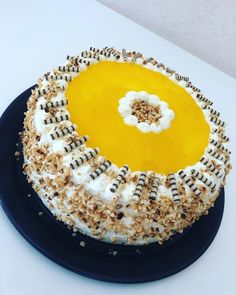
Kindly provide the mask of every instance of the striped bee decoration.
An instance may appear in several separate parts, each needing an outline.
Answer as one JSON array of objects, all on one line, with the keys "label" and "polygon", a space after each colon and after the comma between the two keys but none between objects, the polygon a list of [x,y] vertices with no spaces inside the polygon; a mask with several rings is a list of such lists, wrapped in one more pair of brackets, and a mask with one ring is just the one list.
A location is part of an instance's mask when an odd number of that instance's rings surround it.
[{"label": "striped bee decoration", "polygon": [[94,180],[102,174],[110,167],[112,163],[108,160],[105,161],[105,162],[100,165],[102,166],[100,166],[94,171],[90,174],[90,179],[93,180]]},{"label": "striped bee decoration", "polygon": [[211,131],[212,134],[216,134],[217,133],[221,140],[222,139],[223,139],[224,136],[227,138],[224,140],[227,141],[226,139],[230,140],[229,139],[227,136],[224,135],[224,129],[225,128],[220,127],[216,128],[212,128]]},{"label": "striped bee decoration", "polygon": [[169,180],[172,193],[174,201],[175,203],[176,201],[176,203],[180,201],[179,196],[179,194],[176,182],[175,175],[173,174],[169,174],[168,176],[168,180]]},{"label": "striped bee decoration", "polygon": [[76,141],[71,143],[64,147],[64,149],[66,153],[70,152],[76,148],[79,147],[88,141],[89,137],[89,136],[86,135],[86,136],[81,137],[80,139]]},{"label": "striped bee decoration", "polygon": [[176,73],[175,75],[175,79],[179,81],[184,80],[182,81],[189,82],[189,77],[183,76],[180,75]]},{"label": "striped bee decoration", "polygon": [[218,133],[219,135],[221,132],[223,131],[221,131],[217,128],[212,128],[211,131],[212,134]]},{"label": "striped bee decoration", "polygon": [[70,63],[75,64],[76,64],[76,57],[75,56],[71,56],[67,55],[67,59]]},{"label": "striped bee decoration", "polygon": [[142,54],[138,52],[135,52],[135,50],[132,54],[132,61],[136,61],[138,58],[142,58]]},{"label": "striped bee decoration", "polygon": [[108,50],[102,49],[98,49],[91,47],[90,46],[90,51],[92,51],[88,53],[87,57],[93,58],[97,58],[95,59],[99,58],[99,54],[102,55],[108,56],[109,58],[110,54],[110,51]]},{"label": "striped bee decoration", "polygon": [[[175,74],[175,71],[171,69],[168,67],[166,68],[166,72],[172,75]],[[188,77],[183,77],[186,78]]]},{"label": "striped bee decoration", "polygon": [[52,139],[53,140],[57,139],[68,134],[69,133],[73,133],[71,132],[75,131],[76,127],[76,125],[69,125],[71,126],[60,129],[57,129],[52,133],[50,135]]},{"label": "striped bee decoration", "polygon": [[80,63],[82,63],[88,66],[92,63],[91,62],[82,58],[77,58],[76,62],[79,64]]},{"label": "striped bee decoration", "polygon": [[64,72],[77,72],[78,74],[79,70],[80,72],[79,67],[73,66],[59,66],[58,69],[59,71]]},{"label": "striped bee decoration", "polygon": [[100,61],[101,57],[100,59],[99,55],[95,55],[92,57],[90,57],[98,61]]},{"label": "striped bee decoration", "polygon": [[225,135],[221,134],[221,139],[226,142],[230,141],[229,140],[229,138]]},{"label": "striped bee decoration", "polygon": [[47,81],[56,80],[63,80],[68,81],[66,82],[72,81],[72,77],[68,75],[46,75],[45,78]]},{"label": "striped bee decoration", "polygon": [[97,49],[99,48],[90,47],[90,49],[89,50],[94,53],[99,53],[103,50]]},{"label": "striped bee decoration", "polygon": [[182,169],[178,174],[179,174],[179,175],[189,187],[194,193],[197,197],[199,197],[201,193],[199,189],[197,187],[191,180],[184,172]]},{"label": "striped bee decoration", "polygon": [[106,46],[103,50],[110,53],[111,54],[115,54],[113,53],[117,52],[114,48],[110,47],[110,48]]},{"label": "striped bee decoration", "polygon": [[34,91],[37,96],[41,96],[45,95],[50,92],[56,92],[60,90],[63,91],[65,90],[65,86],[57,85],[55,86],[51,86],[44,89],[35,89]]},{"label": "striped bee decoration", "polygon": [[115,57],[116,59],[120,59],[120,52],[119,52],[113,48],[111,48],[105,47],[104,50],[105,52],[109,53]]},{"label": "striped bee decoration", "polygon": [[151,191],[149,195],[149,199],[152,200],[156,200],[158,189],[159,184],[159,180],[158,180],[157,176],[155,176],[151,179],[153,180]]},{"label": "striped bee decoration", "polygon": [[61,85],[57,84],[57,85],[52,86],[48,88],[48,90],[53,91],[58,91],[59,90],[63,91],[67,88],[63,85]]},{"label": "striped bee decoration", "polygon": [[211,116],[210,121],[217,125],[221,127],[225,127],[225,125],[226,125],[224,121],[221,120],[217,117],[212,117]]},{"label": "striped bee decoration", "polygon": [[67,55],[66,59],[69,60],[75,60],[75,58],[76,57],[72,56]]},{"label": "striped bee decoration", "polygon": [[210,161],[203,157],[200,159],[201,163],[202,163],[213,173],[219,178],[223,177],[222,176],[222,175],[210,162]]},{"label": "striped bee decoration", "polygon": [[36,95],[41,96],[47,94],[48,89],[36,89],[34,90]]},{"label": "striped bee decoration", "polygon": [[198,93],[196,94],[196,98],[203,102],[207,103],[205,104],[212,105],[213,103],[213,102],[203,96],[202,94]]},{"label": "striped bee decoration", "polygon": [[127,59],[127,53],[125,49],[122,49],[122,56],[124,61],[128,60]]},{"label": "striped bee decoration", "polygon": [[211,115],[216,116],[220,116],[220,113],[207,105],[206,103],[202,108],[203,109],[208,110],[209,111]]},{"label": "striped bee decoration", "polygon": [[132,57],[132,61],[135,62],[139,57],[140,59],[140,54],[139,53],[135,53]]},{"label": "striped bee decoration", "polygon": [[200,172],[195,170],[196,169],[192,169],[191,172],[193,176],[194,177],[200,180],[201,181],[207,186],[213,190],[215,189],[216,185],[216,184],[211,181],[207,178]]},{"label": "striped bee decoration", "polygon": [[87,162],[93,158],[98,154],[99,150],[100,149],[96,148],[88,152],[83,154],[78,160],[74,160],[74,161],[70,163],[70,166],[73,170],[80,166],[84,163]]},{"label": "striped bee decoration", "polygon": [[138,182],[135,189],[134,194],[134,196],[136,200],[139,198],[140,198],[143,188],[145,184],[145,181],[147,173],[142,172],[142,173],[139,174]]},{"label": "striped bee decoration", "polygon": [[211,139],[210,142],[210,144],[214,145],[215,147],[225,152],[230,154],[231,152],[220,143],[213,139]]},{"label": "striped bee decoration", "polygon": [[116,192],[118,188],[122,181],[123,180],[124,180],[127,174],[129,169],[128,165],[124,165],[120,170],[118,175],[113,182],[110,189],[111,192],[114,193]]},{"label": "striped bee decoration", "polygon": [[83,54],[82,52],[81,56],[84,58],[89,58],[99,60],[99,53],[101,52],[97,53],[93,52],[89,52],[85,51],[87,52]]},{"label": "striped bee decoration", "polygon": [[187,87],[191,88],[194,92],[201,92],[201,90],[195,86],[190,82],[188,82]]},{"label": "striped bee decoration", "polygon": [[63,100],[53,101],[55,102],[50,101],[44,104],[40,104],[40,108],[41,110],[45,110],[49,108],[54,108],[59,107],[66,106],[68,103],[67,99],[61,99]]},{"label": "striped bee decoration", "polygon": [[208,106],[205,108],[208,109],[213,116],[220,116],[220,112],[219,112]]},{"label": "striped bee decoration", "polygon": [[197,92],[201,92],[201,90],[195,86],[192,85],[191,87],[193,90],[193,91]]},{"label": "striped bee decoration", "polygon": [[101,51],[100,55],[102,55],[109,58],[111,55],[112,54],[108,51],[102,50],[104,51]]},{"label": "striped bee decoration", "polygon": [[82,51],[81,53],[81,57],[82,57],[86,58],[87,56],[90,52],[88,51]]},{"label": "striped bee decoration", "polygon": [[166,68],[166,66],[162,63],[158,63],[157,66],[159,68],[161,68],[165,70]]},{"label": "striped bee decoration", "polygon": [[146,61],[147,63],[151,63],[153,60],[153,58],[151,57],[147,58]]},{"label": "striped bee decoration", "polygon": [[223,155],[221,155],[212,149],[210,148],[206,150],[208,151],[207,152],[212,156],[218,160],[222,161],[225,165],[227,161]]},{"label": "striped bee decoration", "polygon": [[61,114],[63,115],[51,117],[44,120],[44,124],[45,124],[60,123],[58,122],[69,120],[69,115],[67,114]]},{"label": "striped bee decoration", "polygon": [[150,63],[151,63],[155,60],[151,57],[149,58],[148,58],[144,60],[145,64]]}]

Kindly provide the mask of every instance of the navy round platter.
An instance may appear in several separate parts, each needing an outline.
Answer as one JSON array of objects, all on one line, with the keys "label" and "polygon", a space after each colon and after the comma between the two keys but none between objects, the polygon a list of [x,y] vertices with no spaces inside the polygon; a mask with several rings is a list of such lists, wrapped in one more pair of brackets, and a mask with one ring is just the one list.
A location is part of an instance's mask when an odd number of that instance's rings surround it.
[{"label": "navy round platter", "polygon": [[175,274],[190,265],[204,253],[213,240],[219,228],[222,218],[224,207],[224,190],[222,189],[214,207],[209,210],[209,214],[202,217],[182,234],[176,234],[162,246],[156,243],[145,246],[114,245],[93,239],[80,233],[74,233],[60,222],[56,220],[42,203],[26,180],[22,170],[22,155],[16,159],[15,152],[21,150],[18,133],[22,131],[24,114],[26,110],[26,103],[34,86],[25,91],[14,100],[5,111],[0,120],[0,194],[2,208],[10,220],[25,239],[41,253],[60,265],[76,273],[95,279],[112,282],[123,283],[138,283],[156,280]]}]

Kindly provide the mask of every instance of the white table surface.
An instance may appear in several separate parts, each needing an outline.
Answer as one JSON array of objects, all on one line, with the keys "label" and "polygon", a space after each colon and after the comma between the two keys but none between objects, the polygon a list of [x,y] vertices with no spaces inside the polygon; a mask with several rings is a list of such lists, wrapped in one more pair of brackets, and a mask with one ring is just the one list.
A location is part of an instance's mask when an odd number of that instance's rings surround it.
[{"label": "white table surface", "polygon": [[[43,73],[64,61],[67,54],[76,54],[90,46],[101,47],[108,45],[120,48],[135,49],[141,51],[148,56],[154,56],[179,72],[190,76],[192,81],[208,96],[214,101],[216,109],[220,111],[228,124],[227,132],[231,139],[231,150],[236,151],[236,142],[235,133],[236,119],[235,115],[236,105],[235,101],[236,85],[236,80],[219,71],[170,43],[94,1],[33,1],[27,0],[15,1],[0,1],[0,56],[2,67],[0,74],[1,87],[0,112],[1,114],[8,104],[21,92],[35,83],[36,79]],[[236,258],[235,251],[236,233],[235,226],[236,188],[233,184],[235,171],[232,171],[227,180],[225,210],[222,225],[213,243],[204,255],[192,265],[178,274],[163,280],[150,283],[134,285],[123,285],[100,282],[82,277],[66,270],[52,262],[40,254],[24,240],[9,221],[0,207],[0,295],[31,294],[55,294],[59,295],[66,294],[120,294],[192,294],[224,294],[228,295],[235,294],[235,272]],[[234,152],[232,158],[232,163],[236,164]]]}]

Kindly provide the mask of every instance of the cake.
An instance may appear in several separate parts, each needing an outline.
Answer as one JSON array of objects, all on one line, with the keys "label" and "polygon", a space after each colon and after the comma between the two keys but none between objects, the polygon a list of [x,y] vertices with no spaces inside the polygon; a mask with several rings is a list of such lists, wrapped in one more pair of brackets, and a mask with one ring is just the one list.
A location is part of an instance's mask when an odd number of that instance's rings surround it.
[{"label": "cake", "polygon": [[28,181],[44,204],[56,218],[68,226],[74,232],[78,231],[93,238],[110,243],[140,245],[156,242],[161,244],[176,233],[180,233],[196,221],[212,207],[225,183],[226,176],[230,170],[230,152],[227,146],[229,140],[225,133],[225,122],[220,119],[220,114],[212,106],[212,102],[186,77],[181,75],[153,58],[147,58],[138,52],[119,51],[113,48],[96,49],[92,47],[77,56],[68,56],[66,62],[41,77],[28,100],[22,135],[24,162],[23,168]]}]

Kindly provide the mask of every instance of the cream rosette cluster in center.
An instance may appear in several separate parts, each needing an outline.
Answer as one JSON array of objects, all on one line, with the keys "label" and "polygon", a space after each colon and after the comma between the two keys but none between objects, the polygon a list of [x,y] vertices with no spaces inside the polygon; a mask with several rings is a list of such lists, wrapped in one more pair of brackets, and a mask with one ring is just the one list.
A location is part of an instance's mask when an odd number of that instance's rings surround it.
[{"label": "cream rosette cluster in center", "polygon": [[136,126],[141,132],[148,133],[148,132],[159,133],[164,130],[170,128],[171,122],[175,117],[173,110],[171,110],[166,102],[160,100],[159,97],[153,94],[150,94],[144,91],[137,92],[135,91],[128,91],[126,95],[119,100],[119,105],[118,110],[127,125]]}]

